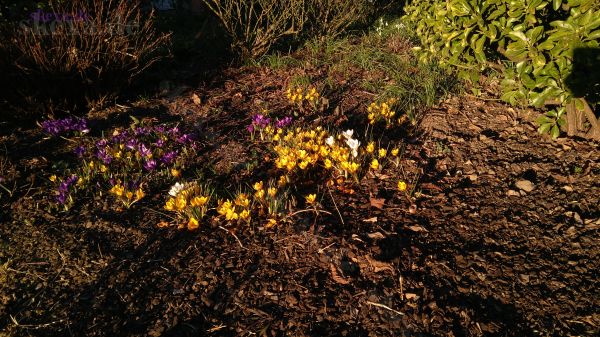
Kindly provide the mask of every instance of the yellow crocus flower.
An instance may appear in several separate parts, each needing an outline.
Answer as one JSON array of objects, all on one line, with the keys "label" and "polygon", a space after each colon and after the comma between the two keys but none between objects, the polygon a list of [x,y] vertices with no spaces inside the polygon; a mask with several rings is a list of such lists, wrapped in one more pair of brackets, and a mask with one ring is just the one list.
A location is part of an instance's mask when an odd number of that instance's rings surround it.
[{"label": "yellow crocus flower", "polygon": [[199,227],[199,223],[198,220],[193,217],[191,217],[187,225],[189,230],[195,230]]}]

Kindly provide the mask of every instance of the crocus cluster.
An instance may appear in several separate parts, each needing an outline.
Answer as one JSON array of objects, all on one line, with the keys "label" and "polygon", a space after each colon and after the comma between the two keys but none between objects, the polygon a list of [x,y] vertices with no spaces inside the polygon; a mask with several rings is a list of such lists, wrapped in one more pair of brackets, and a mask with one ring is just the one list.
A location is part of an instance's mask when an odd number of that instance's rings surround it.
[{"label": "crocus cluster", "polygon": [[135,203],[142,199],[146,195],[138,182],[121,183],[121,181],[116,181],[112,178],[110,182],[112,186],[109,192],[127,208],[131,207]]},{"label": "crocus cluster", "polygon": [[348,130],[335,134],[328,131],[319,126],[313,129],[298,128],[291,130],[273,130],[267,137],[271,142],[273,151],[276,155],[274,159],[275,166],[283,171],[287,181],[293,181],[299,179],[306,171],[321,172],[335,178],[338,182],[348,178],[353,178],[357,182],[359,171],[369,167],[376,170],[381,169],[383,162],[392,161],[397,162],[398,148],[391,149],[390,157],[386,148],[377,148],[374,142],[369,142],[367,146],[361,146],[361,142],[354,138],[354,130]]},{"label": "crocus cluster", "polygon": [[249,222],[251,218],[251,200],[246,193],[238,193],[232,201],[228,199],[219,201],[217,209],[218,214],[224,217],[226,221],[233,222]]},{"label": "crocus cluster", "polygon": [[392,109],[397,100],[393,98],[391,98],[386,101],[380,103],[376,102],[372,102],[367,108],[368,114],[368,122],[372,125],[381,120],[385,121],[387,127],[392,127],[396,121],[399,125],[407,121],[405,115],[395,120],[396,111]]},{"label": "crocus cluster", "polygon": [[68,117],[68,118],[53,120],[47,120],[41,123],[42,129],[47,133],[53,136],[57,136],[63,134],[65,134],[72,131],[81,133],[85,133],[89,132],[89,130],[86,119],[73,117]]},{"label": "crocus cluster", "polygon": [[293,121],[292,117],[291,116],[287,116],[280,120],[278,120],[276,121],[275,126],[277,129],[281,129],[286,127],[290,125]]},{"label": "crocus cluster", "polygon": [[328,170],[336,170],[340,174],[344,176],[355,175],[360,167],[360,161],[358,157],[357,159],[360,142],[352,138],[353,131],[350,130],[343,134],[337,135],[331,135],[320,126],[312,130],[306,130],[299,128],[285,132],[281,131],[277,131],[271,138],[273,142],[273,149],[277,156],[275,159],[275,166],[286,171],[289,176],[315,167],[322,167]]},{"label": "crocus cluster", "polygon": [[[145,196],[144,188],[161,180],[170,180],[181,176],[181,169],[187,160],[193,156],[197,148],[197,143],[193,134],[183,132],[178,126],[170,127],[165,125],[149,126],[135,124],[127,129],[118,129],[113,131],[107,136],[100,138],[83,139],[82,144],[76,147],[74,152],[79,159],[79,166],[76,171],[79,177],[79,185],[95,187],[89,190],[106,187],[110,195],[128,207],[141,199]],[[59,203],[63,204],[63,199],[67,201],[67,193],[60,196]]]},{"label": "crocus cluster", "polygon": [[271,119],[262,114],[258,114],[253,116],[252,121],[250,125],[248,125],[247,129],[251,134],[251,139],[254,140],[255,131],[260,132],[260,136],[261,140],[264,140],[265,133],[270,134],[274,130],[279,130],[287,127],[292,124],[293,120],[292,117],[288,116],[281,119],[276,119],[275,123],[271,123]]},{"label": "crocus cluster", "polygon": [[[278,183],[273,180],[266,182],[260,181],[253,184],[255,205],[259,214],[269,216],[269,221],[267,227],[272,227],[269,225],[274,225],[277,221],[278,214],[284,205],[287,196],[284,190],[277,187]],[[276,220],[274,222],[270,220]]]},{"label": "crocus cluster", "polygon": [[250,125],[248,125],[247,130],[252,133],[256,130],[259,129],[257,130],[263,129],[269,126],[271,120],[267,117],[262,114],[257,114],[252,117],[252,121]]},{"label": "crocus cluster", "polygon": [[169,211],[176,212],[179,218],[186,219],[186,224],[179,227],[186,227],[190,230],[194,230],[198,228],[201,221],[207,212],[212,193],[210,192],[208,187],[200,185],[195,182],[190,183],[177,183],[172,186],[169,192],[170,197],[165,204],[164,208]]},{"label": "crocus cluster", "polygon": [[318,103],[320,96],[315,87],[311,87],[307,89],[300,87],[292,88],[294,87],[289,87],[286,92],[287,97],[292,104],[296,104],[302,106],[303,102],[307,102],[315,107]]},{"label": "crocus cluster", "polygon": [[[71,191],[72,186],[78,182],[79,178],[77,175],[73,174],[58,183],[58,186],[56,195],[56,199],[59,204],[64,206],[68,206],[68,204],[72,202]],[[51,179],[53,182],[57,182],[57,178],[54,176],[52,176]]]},{"label": "crocus cluster", "polygon": [[[180,156],[194,150],[196,147],[195,138],[192,134],[182,133],[178,127],[168,128],[161,126],[152,127],[148,126],[146,127],[139,127],[115,132],[111,137],[98,140],[91,151],[95,160],[106,166],[129,167],[133,169],[142,169],[147,172],[151,172],[159,169],[170,168],[175,164]],[[79,149],[75,151],[81,153],[85,153],[85,149]]]}]

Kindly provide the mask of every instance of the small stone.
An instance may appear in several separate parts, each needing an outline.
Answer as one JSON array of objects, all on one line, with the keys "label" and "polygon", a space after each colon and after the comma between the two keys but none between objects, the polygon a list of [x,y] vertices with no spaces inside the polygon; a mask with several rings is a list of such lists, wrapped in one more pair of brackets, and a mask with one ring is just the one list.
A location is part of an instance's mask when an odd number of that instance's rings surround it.
[{"label": "small stone", "polygon": [[468,175],[468,178],[472,181],[470,182],[474,182],[477,181],[478,177],[478,175],[476,174],[472,174]]},{"label": "small stone", "polygon": [[520,196],[520,194],[516,191],[512,190],[508,190],[507,194],[509,195],[507,196]]},{"label": "small stone", "polygon": [[532,192],[535,187],[533,183],[531,181],[527,180],[520,180],[515,183],[515,186],[521,190],[527,192]]},{"label": "small stone", "polygon": [[562,187],[564,191],[568,192],[572,192],[575,190],[570,186],[566,185]]}]

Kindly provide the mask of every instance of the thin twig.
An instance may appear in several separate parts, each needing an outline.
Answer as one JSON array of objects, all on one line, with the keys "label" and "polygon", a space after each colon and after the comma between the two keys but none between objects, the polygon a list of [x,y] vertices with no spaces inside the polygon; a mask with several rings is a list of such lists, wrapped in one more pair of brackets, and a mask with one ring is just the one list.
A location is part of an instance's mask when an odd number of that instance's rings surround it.
[{"label": "thin twig", "polygon": [[343,218],[335,201],[331,192],[330,188],[328,187],[327,187],[329,194],[332,200],[336,210],[340,218],[342,225],[345,225]]},{"label": "thin twig", "polygon": [[153,209],[149,207],[144,206],[143,208],[152,212],[154,212],[161,215],[165,216],[171,219],[172,220],[176,220],[177,218],[170,215]]},{"label": "thin twig", "polygon": [[303,209],[305,210],[300,210],[293,213],[287,216],[287,218],[291,217],[300,213],[309,212],[324,213],[330,215],[332,215],[333,214],[329,212],[324,210],[310,209]]},{"label": "thin twig", "polygon": [[219,228],[227,232],[233,236],[235,238],[242,249],[247,250],[243,245],[241,241],[239,239],[234,233],[227,229],[221,226],[219,226]]},{"label": "thin twig", "polygon": [[397,314],[402,316],[405,315],[404,313],[400,312],[389,307],[385,305],[369,301],[365,302],[370,305],[371,305],[382,308],[386,309]]},{"label": "thin twig", "polygon": [[48,323],[36,325],[25,325],[19,324],[17,320],[11,315],[8,315],[15,326],[15,327],[27,329],[40,329],[46,327],[63,322],[67,320],[68,319],[63,319]]}]

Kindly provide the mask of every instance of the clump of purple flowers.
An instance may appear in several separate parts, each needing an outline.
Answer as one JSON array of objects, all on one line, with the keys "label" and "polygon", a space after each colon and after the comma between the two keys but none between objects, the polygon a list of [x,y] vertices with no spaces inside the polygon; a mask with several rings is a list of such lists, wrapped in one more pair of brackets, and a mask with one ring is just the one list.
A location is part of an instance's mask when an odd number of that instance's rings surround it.
[{"label": "clump of purple flowers", "polygon": [[194,155],[198,147],[195,134],[185,132],[179,127],[169,127],[164,125],[154,126],[136,125],[127,129],[118,129],[107,133],[110,135],[100,138],[83,139],[83,143],[75,148],[74,152],[79,159],[79,166],[75,173],[61,181],[56,181],[55,176],[51,181],[55,183],[57,189],[56,198],[57,203],[67,208],[72,204],[74,193],[85,191],[84,184],[77,184],[78,188],[74,189],[73,184],[85,182],[91,193],[99,188],[121,184],[135,182],[137,187],[131,189],[129,185],[123,185],[128,191],[141,190],[140,186],[147,186],[161,179],[176,177],[186,161]]},{"label": "clump of purple flowers", "polygon": [[278,129],[284,128],[290,125],[293,121],[292,117],[288,116],[280,120],[277,120],[275,124],[275,127]]},{"label": "clump of purple flowers", "polygon": [[53,120],[47,120],[41,123],[42,129],[47,133],[53,136],[56,136],[67,133],[72,131],[82,133],[88,133],[89,131],[86,119],[73,117],[68,117],[68,118]]},{"label": "clump of purple flowers", "polygon": [[[261,130],[265,128],[271,124],[271,119],[261,114],[253,115],[251,124],[247,126],[247,130],[251,133],[257,130]],[[293,121],[292,117],[288,116],[281,119],[282,120],[277,119],[274,125],[276,129],[284,128],[290,125]]]},{"label": "clump of purple flowers", "polygon": [[252,117],[252,121],[250,125],[248,125],[247,130],[252,133],[253,132],[257,129],[263,129],[269,125],[270,123],[270,118],[268,118],[261,114],[257,114]]},{"label": "clump of purple flowers", "polygon": [[132,165],[136,167],[140,167],[149,172],[159,168],[166,168],[176,162],[180,153],[195,150],[197,146],[195,134],[189,133],[183,133],[179,127],[168,128],[162,124],[158,126],[140,126],[115,133],[112,137],[99,140],[95,144],[95,148],[92,152],[99,161],[105,165],[110,165],[114,160],[118,160],[116,165]]},{"label": "clump of purple flowers", "polygon": [[57,200],[59,204],[64,205],[65,205],[68,200],[70,200],[70,187],[74,184],[79,180],[78,176],[74,174],[60,182],[58,187],[57,194]]}]

